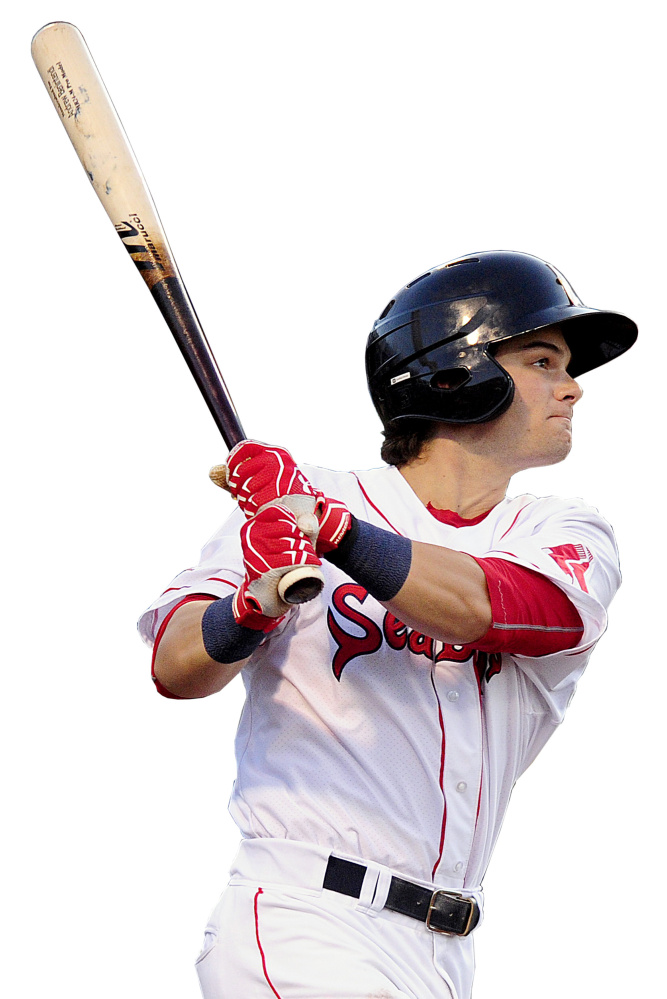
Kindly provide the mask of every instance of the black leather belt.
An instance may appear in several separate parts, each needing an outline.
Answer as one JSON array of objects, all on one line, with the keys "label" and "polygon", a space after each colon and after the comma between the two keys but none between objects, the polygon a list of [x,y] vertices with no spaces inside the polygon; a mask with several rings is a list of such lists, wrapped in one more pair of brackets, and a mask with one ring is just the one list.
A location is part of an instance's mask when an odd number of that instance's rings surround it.
[{"label": "black leather belt", "polygon": [[[441,890],[432,891],[417,884],[392,876],[385,908],[398,912],[424,922],[429,929],[435,932],[466,936],[474,929],[480,919],[480,912],[476,900],[453,891]],[[367,868],[354,862],[331,856],[328,861],[323,888],[359,899]]]}]

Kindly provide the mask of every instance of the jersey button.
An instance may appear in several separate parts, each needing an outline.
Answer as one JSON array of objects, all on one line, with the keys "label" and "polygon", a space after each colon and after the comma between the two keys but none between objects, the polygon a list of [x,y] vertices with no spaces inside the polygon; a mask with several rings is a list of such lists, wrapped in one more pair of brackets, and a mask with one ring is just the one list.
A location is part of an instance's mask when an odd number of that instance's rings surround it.
[{"label": "jersey button", "polygon": [[457,862],[454,866],[453,871],[454,869],[454,872],[458,873],[462,870],[464,866],[462,862]]},{"label": "jersey button", "polygon": [[459,699],[459,695],[458,691],[454,690],[450,690],[447,694],[447,699],[451,702],[455,702]]},{"label": "jersey button", "polygon": [[460,781],[456,786],[456,790],[461,793],[465,792],[467,788],[467,783],[463,781]]}]

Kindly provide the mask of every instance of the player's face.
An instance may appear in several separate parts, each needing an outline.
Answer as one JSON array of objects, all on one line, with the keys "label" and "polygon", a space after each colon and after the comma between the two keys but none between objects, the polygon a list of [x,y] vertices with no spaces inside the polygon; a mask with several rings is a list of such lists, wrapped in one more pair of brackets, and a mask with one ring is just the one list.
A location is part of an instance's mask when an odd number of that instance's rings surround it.
[{"label": "player's face", "polygon": [[508,458],[517,470],[556,463],[564,459],[571,449],[573,407],[583,394],[577,383],[566,371],[572,356],[563,336],[556,326],[519,336],[498,347],[495,357],[512,378],[515,385],[514,399],[507,412],[495,422]]}]

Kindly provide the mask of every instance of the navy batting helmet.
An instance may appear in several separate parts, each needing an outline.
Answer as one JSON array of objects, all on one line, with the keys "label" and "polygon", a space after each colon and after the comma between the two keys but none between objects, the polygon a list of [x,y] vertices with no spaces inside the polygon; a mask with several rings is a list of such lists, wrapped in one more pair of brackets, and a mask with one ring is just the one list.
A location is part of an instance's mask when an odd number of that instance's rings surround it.
[{"label": "navy batting helmet", "polygon": [[419,418],[460,424],[481,423],[501,415],[513,401],[514,385],[509,373],[493,358],[493,344],[557,323],[573,356],[567,370],[575,377],[620,355],[636,342],[637,325],[625,315],[585,307],[563,275],[554,266],[535,256],[511,251],[479,252],[445,263],[417,277],[398,292],[375,323],[366,349],[366,370],[371,397],[384,425],[405,418]]}]

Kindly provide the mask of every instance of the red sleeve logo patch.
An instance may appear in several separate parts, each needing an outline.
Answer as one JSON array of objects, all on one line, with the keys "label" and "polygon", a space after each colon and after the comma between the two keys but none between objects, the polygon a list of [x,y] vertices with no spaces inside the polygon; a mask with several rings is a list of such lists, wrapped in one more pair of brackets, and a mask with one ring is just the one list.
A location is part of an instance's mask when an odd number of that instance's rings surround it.
[{"label": "red sleeve logo patch", "polygon": [[544,549],[556,562],[563,572],[579,585],[584,592],[589,592],[586,585],[584,575],[594,559],[592,552],[585,546],[580,544],[568,544]]}]

